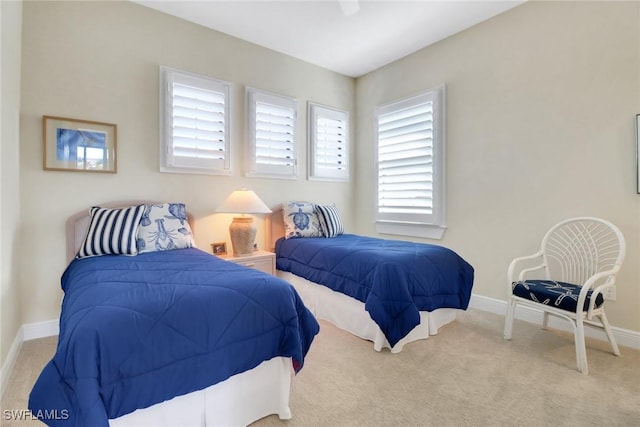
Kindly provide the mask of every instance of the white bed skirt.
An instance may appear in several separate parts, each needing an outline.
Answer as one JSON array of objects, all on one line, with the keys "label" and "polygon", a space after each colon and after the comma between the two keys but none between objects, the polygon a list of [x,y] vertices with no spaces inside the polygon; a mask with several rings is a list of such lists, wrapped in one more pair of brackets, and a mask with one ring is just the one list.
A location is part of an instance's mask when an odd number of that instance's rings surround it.
[{"label": "white bed skirt", "polygon": [[151,406],[109,421],[111,427],[140,427],[144,426],[155,427],[169,427],[214,426],[235,427],[246,426],[259,419],[275,413],[283,420],[291,418],[289,403],[290,388],[293,371],[291,358],[277,357],[262,363],[255,368],[239,374],[213,386]]},{"label": "white bed skirt", "polygon": [[405,344],[427,338],[432,335],[436,335],[441,327],[454,321],[456,317],[457,309],[444,308],[429,312],[420,312],[421,322],[406,336],[392,348],[377,324],[372,320],[363,303],[344,294],[334,291],[326,286],[320,285],[289,272],[277,270],[277,276],[286,280],[294,286],[307,307],[318,318],[328,321],[341,329],[345,330],[356,336],[373,342],[375,351],[380,351],[384,348],[389,348],[393,354],[400,352]]}]

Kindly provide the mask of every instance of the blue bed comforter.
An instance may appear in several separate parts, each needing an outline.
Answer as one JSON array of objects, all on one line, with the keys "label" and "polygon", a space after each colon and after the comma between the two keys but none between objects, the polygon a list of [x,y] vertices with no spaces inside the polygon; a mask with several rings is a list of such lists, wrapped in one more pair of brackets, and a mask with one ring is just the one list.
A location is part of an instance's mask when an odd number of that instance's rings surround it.
[{"label": "blue bed comforter", "polygon": [[254,368],[262,362],[278,356],[291,357],[296,371],[302,368],[304,358],[320,326],[288,283],[275,277],[228,262],[196,249],[181,249],[171,251],[146,253],[134,257],[106,256],[74,260],[62,276],[63,301],[57,350],[52,360],[45,366],[30,395],[29,409],[50,425],[107,427],[107,420],[220,382],[235,374]]},{"label": "blue bed comforter", "polygon": [[392,347],[420,323],[419,311],[432,311],[439,308],[467,309],[470,299],[474,275],[473,267],[453,251],[440,246],[393,240],[387,240],[346,234],[333,238],[282,238],[276,242],[277,269],[289,272],[352,297],[364,303],[372,319],[380,328]]}]

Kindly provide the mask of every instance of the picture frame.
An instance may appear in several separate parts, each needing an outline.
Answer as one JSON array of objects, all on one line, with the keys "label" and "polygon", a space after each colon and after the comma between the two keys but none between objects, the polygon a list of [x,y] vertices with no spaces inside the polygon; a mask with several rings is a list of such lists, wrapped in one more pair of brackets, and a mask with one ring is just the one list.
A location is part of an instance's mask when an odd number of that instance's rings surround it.
[{"label": "picture frame", "polygon": [[217,242],[211,244],[212,252],[215,255],[219,255],[217,256],[223,255],[227,255],[227,253],[226,242]]},{"label": "picture frame", "polygon": [[635,131],[636,136],[636,167],[637,187],[636,185],[637,190],[637,194],[640,194],[640,114],[636,114],[636,133]]},{"label": "picture frame", "polygon": [[117,124],[45,115],[42,119],[43,135],[43,169],[51,171],[73,171],[105,173],[117,173]]}]

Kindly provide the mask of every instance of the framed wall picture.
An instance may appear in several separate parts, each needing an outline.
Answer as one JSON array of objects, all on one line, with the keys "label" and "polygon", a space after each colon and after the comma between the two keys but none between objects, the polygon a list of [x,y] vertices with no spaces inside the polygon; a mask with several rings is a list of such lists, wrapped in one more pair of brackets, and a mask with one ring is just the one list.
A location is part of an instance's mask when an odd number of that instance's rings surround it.
[{"label": "framed wall picture", "polygon": [[109,173],[117,173],[116,143],[117,139],[117,128],[115,124],[51,116],[43,116],[43,139],[44,151],[43,166],[44,170],[65,171],[75,171]]},{"label": "framed wall picture", "polygon": [[212,243],[211,245],[212,249],[212,253],[215,255],[227,255],[226,242],[218,242],[216,243]]},{"label": "framed wall picture", "polygon": [[640,114],[636,114],[636,156],[637,188],[637,193],[640,194]]}]

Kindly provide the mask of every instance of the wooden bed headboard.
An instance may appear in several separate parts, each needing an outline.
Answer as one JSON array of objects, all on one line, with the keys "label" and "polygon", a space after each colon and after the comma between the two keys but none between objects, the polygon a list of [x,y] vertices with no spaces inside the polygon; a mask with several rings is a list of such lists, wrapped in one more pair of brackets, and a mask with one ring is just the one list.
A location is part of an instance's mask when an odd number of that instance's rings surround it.
[{"label": "wooden bed headboard", "polygon": [[272,209],[272,213],[266,216],[266,225],[265,223],[266,234],[265,239],[268,245],[267,250],[275,252],[275,244],[277,240],[285,235],[285,231],[283,215],[282,210],[282,205],[278,205],[277,207]]},{"label": "wooden bed headboard", "polygon": [[[73,215],[67,219],[65,227],[66,229],[66,257],[67,263],[70,263],[75,257],[87,234],[90,218],[90,208],[86,209]],[[141,200],[131,200],[127,201],[120,201],[104,203],[92,205],[107,208],[120,208],[144,204],[158,204],[167,202]],[[195,234],[194,225],[194,217],[187,211],[187,218],[191,229]]]}]

